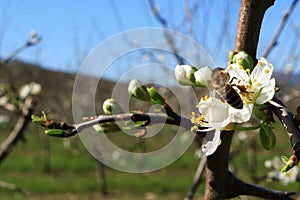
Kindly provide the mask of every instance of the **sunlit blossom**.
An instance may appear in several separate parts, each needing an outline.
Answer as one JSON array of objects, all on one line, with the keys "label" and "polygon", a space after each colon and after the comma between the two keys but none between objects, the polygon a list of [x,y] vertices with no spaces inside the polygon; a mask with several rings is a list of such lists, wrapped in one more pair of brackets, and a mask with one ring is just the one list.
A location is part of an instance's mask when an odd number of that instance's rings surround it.
[{"label": "sunlit blossom", "polygon": [[212,70],[210,67],[206,66],[207,67],[202,67],[198,69],[192,66],[188,65],[177,65],[175,68],[175,75],[178,83],[184,86],[192,86],[203,87],[207,87],[211,78]]},{"label": "sunlit blossom", "polygon": [[237,64],[233,64],[229,65],[228,70],[233,83],[239,88],[239,93],[243,99],[246,104],[263,104],[269,101],[273,98],[275,91],[275,79],[271,78],[272,74],[274,68],[273,65],[263,58],[261,58],[258,62],[256,66],[250,74],[249,70],[245,69]]},{"label": "sunlit blossom", "polygon": [[195,83],[195,81],[194,72],[198,71],[196,70],[198,69],[194,67],[189,65],[177,65],[175,68],[175,75],[178,83],[185,86],[194,85]]}]

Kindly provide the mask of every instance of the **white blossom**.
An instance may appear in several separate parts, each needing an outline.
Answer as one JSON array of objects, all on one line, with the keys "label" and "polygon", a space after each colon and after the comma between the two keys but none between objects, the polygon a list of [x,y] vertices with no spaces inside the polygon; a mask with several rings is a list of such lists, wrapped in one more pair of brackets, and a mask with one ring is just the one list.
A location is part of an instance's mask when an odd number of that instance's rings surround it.
[{"label": "white blossom", "polygon": [[41,85],[37,83],[33,82],[30,83],[25,85],[20,89],[19,94],[19,95],[21,99],[25,99],[27,96],[32,95],[36,95],[40,94],[41,90]]},{"label": "white blossom", "polygon": [[175,75],[178,83],[184,86],[188,86],[193,85],[195,84],[195,80],[194,73],[198,70],[194,67],[189,65],[177,65],[175,68]]},{"label": "white blossom", "polygon": [[228,71],[233,82],[236,85],[240,88],[244,88],[245,91],[240,90],[239,92],[245,103],[252,104],[256,103],[257,104],[263,104],[271,100],[275,93],[275,80],[273,77],[271,80],[272,73],[274,68],[273,65],[263,58],[261,58],[258,62],[256,66],[251,73],[242,67],[237,64],[232,64],[228,66]]},{"label": "white blossom", "polygon": [[212,73],[212,69],[210,67],[206,66],[207,67],[203,67],[199,69],[194,73],[195,81],[195,82],[197,86],[205,86],[207,87],[211,79]]}]

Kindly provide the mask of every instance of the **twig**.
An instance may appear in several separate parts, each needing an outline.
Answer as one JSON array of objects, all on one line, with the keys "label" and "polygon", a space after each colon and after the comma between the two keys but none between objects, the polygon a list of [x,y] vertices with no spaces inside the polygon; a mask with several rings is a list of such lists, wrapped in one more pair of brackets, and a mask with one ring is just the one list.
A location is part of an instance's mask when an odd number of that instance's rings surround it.
[{"label": "twig", "polygon": [[200,161],[198,167],[194,176],[193,184],[192,185],[186,197],[185,196],[185,200],[191,200],[195,194],[196,191],[201,182],[202,175],[206,165],[207,159],[207,157],[203,157]]},{"label": "twig", "polygon": [[[180,65],[184,64],[185,62],[182,57],[181,58],[178,54],[178,49],[176,48],[174,38],[168,33],[170,32],[164,32],[164,34],[169,46],[171,47],[172,52]],[[163,28],[168,28],[168,24],[166,19],[162,17],[162,16],[157,8],[156,8],[154,0],[148,0],[151,11],[156,19],[161,24]]]},{"label": "twig", "polygon": [[76,124],[68,124],[64,122],[59,123],[49,119],[40,123],[43,127],[50,129],[58,129],[64,131],[59,134],[52,135],[50,136],[60,137],[64,138],[73,136],[82,131],[94,125],[101,124],[109,122],[122,121],[127,121],[131,120],[135,122],[142,121],[147,121],[147,124],[151,123],[152,124],[163,123],[173,125],[181,126],[189,130],[193,125],[190,120],[190,119],[176,115],[178,117],[174,118],[162,113],[130,113],[128,114],[106,115],[102,115],[98,116],[91,120]]},{"label": "twig", "polygon": [[275,96],[268,104],[270,105],[272,112],[274,112],[277,117],[278,117],[285,128],[287,132],[289,138],[293,149],[294,150],[294,154],[298,160],[299,162],[300,158],[300,135],[299,128],[297,124],[295,124],[294,117],[293,113],[289,111],[283,103]]},{"label": "twig", "polygon": [[30,121],[30,117],[35,106],[37,102],[37,99],[33,97],[29,96],[25,101],[23,106],[22,109],[22,115],[18,120],[14,128],[7,138],[0,144],[0,162],[8,155],[14,146],[18,141],[18,140],[22,138],[24,130]]},{"label": "twig", "polygon": [[28,48],[36,45],[39,44],[42,38],[41,37],[36,35],[36,33],[32,33],[31,38],[30,39],[26,41],[26,43],[17,48],[11,52],[9,53],[7,57],[1,60],[0,61],[0,67],[5,65],[11,61],[16,55]]},{"label": "twig", "polygon": [[0,187],[6,189],[20,192],[21,194],[26,195],[28,194],[28,191],[23,189],[23,188],[20,187],[14,184],[10,183],[0,180]]},{"label": "twig", "polygon": [[274,34],[270,43],[265,50],[262,55],[262,57],[268,57],[268,56],[271,51],[278,43],[278,39],[283,30],[286,23],[289,17],[296,6],[298,2],[298,0],[294,0],[288,9],[283,15],[282,19]]}]

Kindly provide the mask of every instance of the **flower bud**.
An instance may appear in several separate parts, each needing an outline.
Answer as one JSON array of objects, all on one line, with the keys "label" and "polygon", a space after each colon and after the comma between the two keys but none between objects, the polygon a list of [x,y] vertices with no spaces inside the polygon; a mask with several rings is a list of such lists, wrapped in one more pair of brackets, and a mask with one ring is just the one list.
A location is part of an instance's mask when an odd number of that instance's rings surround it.
[{"label": "flower bud", "polygon": [[177,65],[175,68],[175,74],[177,81],[180,85],[186,86],[195,85],[195,78],[194,74],[197,70],[198,69],[194,67],[189,65]]},{"label": "flower bud", "polygon": [[148,88],[148,92],[150,97],[150,103],[153,105],[158,105],[156,104],[163,106],[165,105],[165,101],[163,97],[158,93],[154,87],[150,87],[152,88]]},{"label": "flower bud", "polygon": [[254,64],[253,60],[250,55],[246,53],[243,51],[240,52],[235,55],[234,54],[233,62],[237,63],[238,65],[243,67],[244,70],[249,69],[250,69],[251,72],[253,70],[253,66]]},{"label": "flower bud", "polygon": [[134,79],[135,80],[133,80],[129,83],[128,90],[129,94],[138,99],[144,101],[150,101],[150,97],[146,86],[142,85],[143,84],[139,81]]},{"label": "flower bud", "polygon": [[228,59],[230,63],[232,63],[235,55],[236,53],[232,50],[230,51],[229,51],[228,55]]},{"label": "flower bud", "polygon": [[123,113],[123,109],[122,108],[118,102],[111,98],[110,99],[106,99],[103,104],[102,109],[103,107],[103,112],[108,115],[117,114]]},{"label": "flower bud", "polygon": [[206,66],[207,67],[203,67],[199,69],[194,73],[195,81],[195,85],[198,86],[202,87],[207,86],[208,86],[208,83],[211,79],[212,73],[212,69],[210,67]]}]

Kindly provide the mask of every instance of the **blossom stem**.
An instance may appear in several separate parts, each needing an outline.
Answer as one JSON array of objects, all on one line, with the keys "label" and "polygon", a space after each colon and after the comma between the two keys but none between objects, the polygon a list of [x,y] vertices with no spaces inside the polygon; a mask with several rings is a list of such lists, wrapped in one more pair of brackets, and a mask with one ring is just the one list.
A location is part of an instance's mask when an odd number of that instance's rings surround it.
[{"label": "blossom stem", "polygon": [[259,124],[252,126],[246,126],[248,127],[238,125],[236,124],[233,125],[233,130],[244,131],[248,131],[255,130],[261,128],[261,124]]}]

